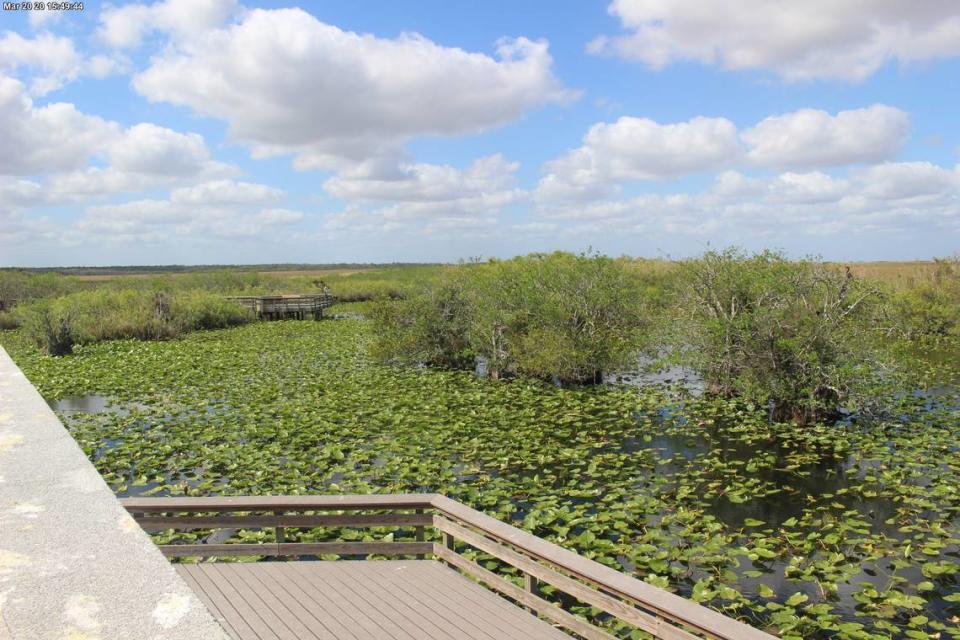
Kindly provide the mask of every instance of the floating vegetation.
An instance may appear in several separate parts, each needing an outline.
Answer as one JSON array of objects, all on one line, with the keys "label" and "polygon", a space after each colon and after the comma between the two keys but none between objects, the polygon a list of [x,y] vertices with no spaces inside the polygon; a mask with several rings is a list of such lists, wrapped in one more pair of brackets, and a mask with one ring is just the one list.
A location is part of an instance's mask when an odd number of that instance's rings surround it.
[{"label": "floating vegetation", "polygon": [[4,344],[48,399],[95,394],[111,398],[123,410],[62,413],[66,424],[109,483],[121,495],[283,494],[439,491],[596,560],[790,639],[960,638],[960,412],[955,388],[945,387],[939,369],[921,372],[934,393],[900,387],[877,390],[891,399],[879,416],[830,425],[770,424],[767,408],[730,400],[670,395],[658,388],[627,386],[564,387],[525,378],[493,383],[469,373],[377,365],[365,356],[372,334],[368,320],[343,320],[317,323],[277,322],[193,334],[172,342],[119,341],[80,346],[72,358],[48,358],[16,333],[3,334]]}]

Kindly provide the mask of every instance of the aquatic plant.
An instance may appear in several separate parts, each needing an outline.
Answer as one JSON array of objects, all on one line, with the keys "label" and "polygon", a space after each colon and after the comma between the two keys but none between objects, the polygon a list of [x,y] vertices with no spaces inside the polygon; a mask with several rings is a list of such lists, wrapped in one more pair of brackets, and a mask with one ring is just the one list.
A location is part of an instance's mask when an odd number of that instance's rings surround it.
[{"label": "aquatic plant", "polygon": [[[186,495],[439,491],[594,559],[793,640],[864,640],[960,637],[960,457],[956,439],[960,424],[956,388],[945,384],[957,374],[957,355],[932,364],[914,358],[912,379],[888,378],[873,392],[889,397],[890,411],[877,419],[797,426],[768,420],[766,408],[738,398],[676,396],[668,389],[597,385],[557,387],[530,377],[493,382],[466,372],[379,364],[367,356],[376,328],[369,320],[257,323],[232,329],[193,333],[168,343],[125,340],[78,346],[72,358],[45,357],[21,332],[0,333],[0,340],[47,398],[100,393],[119,403],[113,412],[61,414],[67,426],[112,487],[121,495]],[[287,532],[291,539],[318,540],[342,533],[317,529]],[[204,532],[178,534],[158,533],[157,541],[187,540]],[[262,540],[264,531],[238,531],[236,540]],[[599,616],[588,607],[566,603],[583,616]]]}]

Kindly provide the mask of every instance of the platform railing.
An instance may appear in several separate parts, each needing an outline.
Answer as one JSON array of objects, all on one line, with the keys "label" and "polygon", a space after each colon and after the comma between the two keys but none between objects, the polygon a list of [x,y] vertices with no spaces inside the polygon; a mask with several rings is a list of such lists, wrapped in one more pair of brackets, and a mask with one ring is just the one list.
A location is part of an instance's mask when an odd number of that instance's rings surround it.
[{"label": "platform railing", "polygon": [[[120,501],[145,530],[248,529],[274,529],[274,541],[261,543],[199,543],[159,545],[160,550],[169,557],[279,556],[286,557],[334,555],[341,556],[371,555],[424,557],[429,554],[567,631],[586,640],[615,640],[606,630],[542,597],[541,585],[547,585],[660,640],[693,640],[706,637],[721,640],[774,640],[774,636],[698,604],[603,565],[438,494],[378,494],[372,495],[161,498],[128,498]],[[315,528],[368,528],[374,527],[413,528],[413,540],[383,541],[287,542],[288,529]],[[523,578],[522,586],[470,559],[478,551],[516,569]],[[433,528],[437,542],[426,542],[426,528]]]}]

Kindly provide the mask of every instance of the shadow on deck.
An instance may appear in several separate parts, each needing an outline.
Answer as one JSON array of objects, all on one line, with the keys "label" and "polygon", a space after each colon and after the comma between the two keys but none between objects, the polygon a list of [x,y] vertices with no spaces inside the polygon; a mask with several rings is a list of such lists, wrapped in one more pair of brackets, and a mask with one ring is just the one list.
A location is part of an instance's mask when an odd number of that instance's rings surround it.
[{"label": "shadow on deck", "polygon": [[[130,498],[121,501],[145,530],[273,529],[272,540],[264,543],[186,544],[160,545],[162,553],[174,558],[233,557],[287,559],[283,562],[207,562],[177,565],[177,569],[232,637],[239,640],[296,639],[362,640],[369,639],[443,640],[558,639],[614,640],[611,627],[639,630],[661,640],[772,640],[774,636],[576,554],[435,493],[401,495]],[[357,528],[376,530],[379,540],[368,534],[362,541],[296,542],[297,531],[311,529],[327,535]],[[601,613],[590,620],[571,613],[571,603],[592,606]],[[404,560],[346,560],[342,557],[401,556]],[[334,563],[301,559],[305,557],[342,558]]]}]

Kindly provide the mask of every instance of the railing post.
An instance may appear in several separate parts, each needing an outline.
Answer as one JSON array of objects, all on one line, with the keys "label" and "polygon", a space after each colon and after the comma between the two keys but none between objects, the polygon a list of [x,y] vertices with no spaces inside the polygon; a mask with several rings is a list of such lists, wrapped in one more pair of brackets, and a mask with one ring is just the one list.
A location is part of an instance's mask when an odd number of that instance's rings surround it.
[{"label": "railing post", "polygon": [[[425,542],[425,530],[423,525],[417,525],[415,531],[415,540],[418,542]],[[416,559],[422,560],[426,559],[424,554],[418,554]],[[419,508],[414,510],[416,514],[423,514],[424,510]]]},{"label": "railing post", "polygon": [[[535,577],[528,573],[524,572],[524,590],[531,594],[531,595],[539,597],[539,580]],[[535,615],[537,615],[536,609],[531,607],[526,607],[528,611],[529,611]]]},{"label": "railing post", "polygon": [[[278,545],[286,542],[285,531],[285,527],[278,525],[275,528],[275,541]],[[274,515],[279,516],[283,515],[284,511],[273,511]],[[278,556],[278,558],[284,559],[284,556]]]},{"label": "railing post", "polygon": [[[442,537],[444,546],[451,551],[455,552],[454,544],[455,540],[453,536],[447,532],[443,532]],[[454,568],[454,565],[448,562],[444,562],[449,567]]]}]

